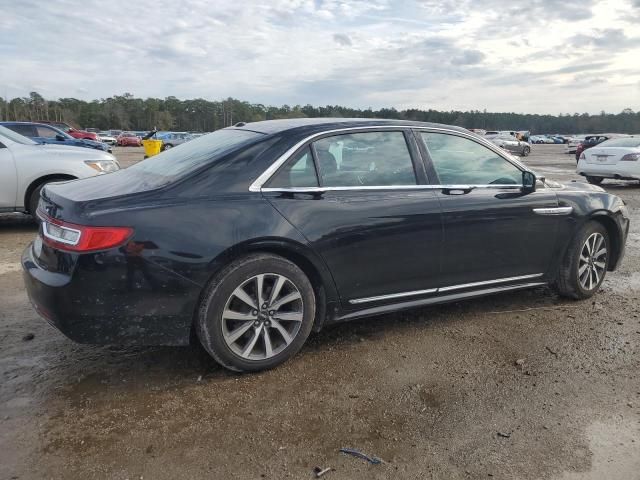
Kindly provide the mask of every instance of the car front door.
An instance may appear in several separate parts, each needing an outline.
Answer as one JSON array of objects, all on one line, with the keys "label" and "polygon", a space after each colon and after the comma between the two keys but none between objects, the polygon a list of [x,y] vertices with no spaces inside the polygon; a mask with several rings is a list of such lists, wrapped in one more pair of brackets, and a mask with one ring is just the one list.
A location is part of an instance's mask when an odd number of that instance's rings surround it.
[{"label": "car front door", "polygon": [[17,176],[15,161],[10,149],[0,140],[0,172],[2,172],[0,175],[0,210],[11,210],[16,206]]},{"label": "car front door", "polygon": [[571,213],[565,208],[559,209],[556,193],[549,189],[539,188],[534,191],[525,191],[522,187],[522,166],[470,136],[421,130],[416,136],[422,141],[420,146],[427,160],[427,169],[438,182],[437,195],[442,207],[444,227],[444,242],[442,262],[441,292],[479,286],[539,279],[548,271],[554,250],[559,216]]},{"label": "car front door", "polygon": [[325,136],[304,147],[277,172],[261,191],[275,207],[306,237],[312,246],[322,257],[332,272],[344,307],[353,308],[422,297],[434,293],[438,283],[439,263],[442,245],[442,223],[439,203],[436,193],[428,187],[424,170],[414,138],[410,131],[396,130],[364,131]]}]

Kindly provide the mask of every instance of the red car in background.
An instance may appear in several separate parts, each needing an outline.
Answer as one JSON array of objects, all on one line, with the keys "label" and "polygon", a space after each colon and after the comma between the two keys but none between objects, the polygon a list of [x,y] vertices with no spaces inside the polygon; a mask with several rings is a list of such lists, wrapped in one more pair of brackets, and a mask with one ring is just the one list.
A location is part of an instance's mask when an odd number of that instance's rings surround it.
[{"label": "red car in background", "polygon": [[47,124],[59,129],[70,135],[75,138],[80,139],[86,139],[95,141],[100,142],[98,135],[94,132],[90,132],[82,130],[79,130],[63,122],[49,121],[42,121],[38,120],[37,123]]},{"label": "red car in background", "polygon": [[116,142],[118,146],[140,146],[142,145],[140,137],[136,136],[134,133],[128,132],[122,132],[117,138]]}]

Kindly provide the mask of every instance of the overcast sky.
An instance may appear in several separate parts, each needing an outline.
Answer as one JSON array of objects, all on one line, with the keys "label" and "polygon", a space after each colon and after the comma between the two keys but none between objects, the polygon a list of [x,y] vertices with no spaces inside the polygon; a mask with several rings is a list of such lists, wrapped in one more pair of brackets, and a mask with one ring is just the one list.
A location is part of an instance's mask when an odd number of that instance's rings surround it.
[{"label": "overcast sky", "polygon": [[24,96],[34,89],[47,98],[70,97],[93,99],[129,92],[138,96],[220,99],[230,96],[256,103],[273,104],[340,104],[355,107],[423,108],[528,112],[533,113],[618,112],[627,107],[640,111],[640,0],[530,0],[523,2],[492,0],[395,1],[391,0],[244,0],[66,1],[0,0],[0,96]]}]

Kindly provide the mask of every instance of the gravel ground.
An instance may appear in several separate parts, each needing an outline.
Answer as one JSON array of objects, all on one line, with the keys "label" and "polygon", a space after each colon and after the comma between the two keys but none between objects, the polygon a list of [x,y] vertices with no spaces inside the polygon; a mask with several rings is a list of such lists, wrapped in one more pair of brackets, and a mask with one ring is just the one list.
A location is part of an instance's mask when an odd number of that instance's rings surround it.
[{"label": "gravel ground", "polygon": [[[619,271],[608,275],[600,293],[590,301],[576,302],[558,298],[547,287],[373,318],[333,327],[312,336],[300,354],[280,368],[262,374],[236,375],[223,371],[198,348],[140,348],[98,347],[74,344],[35,315],[24,291],[18,262],[21,251],[36,233],[29,217],[19,215],[0,216],[0,479],[200,479],[313,478],[313,467],[332,467],[326,479],[456,479],[479,478],[518,479],[640,479],[640,269],[640,185],[624,182],[605,182],[604,187],[626,200],[633,217],[627,255]],[[575,180],[573,156],[563,154],[564,146],[536,145],[525,162],[548,177],[563,181]],[[341,447],[355,448],[384,460],[379,466],[338,452]],[[143,158],[141,149],[115,149],[125,167]]]}]

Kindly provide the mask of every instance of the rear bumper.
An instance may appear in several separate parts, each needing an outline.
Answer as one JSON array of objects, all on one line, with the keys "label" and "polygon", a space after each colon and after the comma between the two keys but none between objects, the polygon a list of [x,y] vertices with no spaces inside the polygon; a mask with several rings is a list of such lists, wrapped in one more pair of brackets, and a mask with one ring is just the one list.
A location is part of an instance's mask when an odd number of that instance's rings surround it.
[{"label": "rear bumper", "polygon": [[[76,342],[92,344],[185,345],[189,343],[192,320],[199,293],[192,285],[185,285],[172,275],[150,265],[143,267],[137,262],[133,270],[126,260],[119,262],[96,262],[94,256],[63,255],[68,263],[67,273],[59,273],[46,270],[39,265],[34,255],[33,244],[29,244],[22,254],[23,277],[29,298],[36,312],[51,325]],[[157,285],[140,286],[146,279],[157,278]],[[128,280],[127,275],[134,275],[138,283],[134,287]],[[139,271],[145,268],[144,277]],[[126,258],[118,254],[119,259]]]},{"label": "rear bumper", "polygon": [[640,164],[637,162],[619,162],[615,164],[606,164],[588,163],[582,159],[578,164],[577,169],[577,174],[584,176],[594,176],[606,178],[623,179],[635,179],[640,180]]}]

